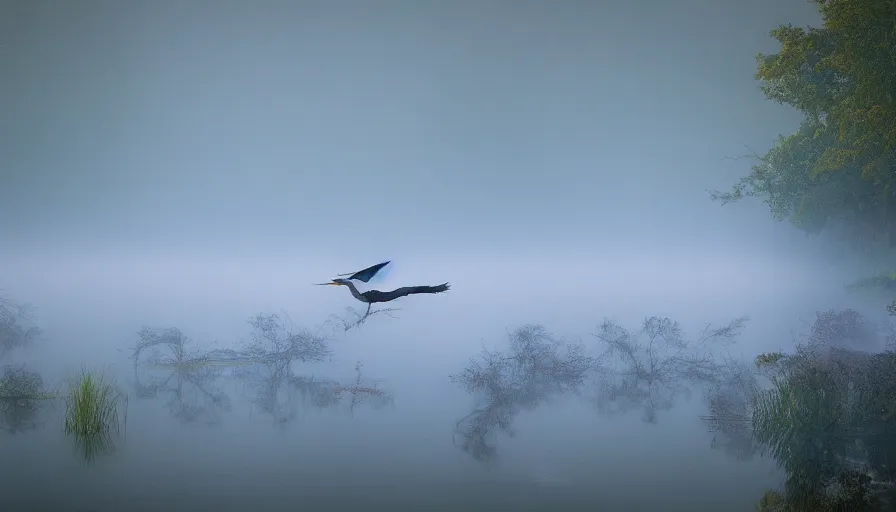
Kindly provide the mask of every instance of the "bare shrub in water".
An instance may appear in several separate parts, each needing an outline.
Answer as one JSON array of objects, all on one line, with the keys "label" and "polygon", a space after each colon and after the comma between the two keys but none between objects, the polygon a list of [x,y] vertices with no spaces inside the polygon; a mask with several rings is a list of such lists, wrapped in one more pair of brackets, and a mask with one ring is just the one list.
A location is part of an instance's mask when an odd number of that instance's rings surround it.
[{"label": "bare shrub in water", "polygon": [[16,433],[37,428],[39,424],[37,420],[38,415],[48,400],[56,397],[50,391],[45,388],[41,375],[35,372],[25,370],[24,366],[6,365],[0,383],[0,428],[10,433]]},{"label": "bare shrub in water", "polygon": [[606,350],[600,357],[610,365],[600,374],[593,402],[599,411],[609,414],[623,413],[634,408],[641,408],[644,412],[644,420],[651,423],[657,422],[657,411],[671,409],[677,396],[688,391],[690,385],[697,383],[714,383],[719,381],[723,368],[714,349],[729,345],[739,336],[747,321],[747,317],[736,318],[724,326],[715,328],[708,324],[696,339],[687,338],[679,323],[667,318],[654,316],[646,318],[638,331],[629,331],[611,320],[604,321],[595,337]]},{"label": "bare shrub in water", "polygon": [[253,330],[246,348],[243,352],[247,357],[260,362],[282,361],[313,362],[320,362],[328,360],[333,353],[326,338],[319,336],[304,328],[293,328],[285,323],[291,319],[284,313],[283,317],[276,314],[267,315],[259,314],[248,321]]},{"label": "bare shrub in water", "polygon": [[485,351],[459,373],[451,376],[451,380],[469,393],[481,396],[481,405],[459,420],[455,425],[453,439],[455,444],[480,462],[490,462],[497,454],[493,438],[499,430],[513,436],[512,423],[519,411],[535,409],[553,395],[569,392],[578,392],[599,362],[586,354],[584,345],[565,343],[555,339],[541,325],[528,325],[518,329],[509,335],[508,351]]},{"label": "bare shrub in water", "polygon": [[27,326],[32,320],[30,306],[13,302],[0,296],[0,359],[4,358],[12,350],[26,346],[39,336],[40,330],[35,326]]},{"label": "bare shrub in water", "polygon": [[144,326],[138,333],[139,340],[134,348],[132,358],[138,363],[141,355],[145,350],[154,349],[153,359],[158,359],[163,356],[158,352],[158,347],[166,347],[169,352],[169,356],[172,362],[178,362],[183,360],[185,356],[185,347],[187,339],[180,330],[176,328],[172,328],[161,330],[154,329]]},{"label": "bare shrub in water", "polygon": [[[310,387],[318,392],[328,387],[320,379],[307,382],[291,373],[293,363],[315,363],[328,360],[332,353],[327,340],[306,329],[293,327],[286,312],[282,314],[257,314],[248,320],[252,330],[248,338],[234,348],[219,348],[211,350],[193,343],[177,328],[160,329],[142,328],[134,351],[135,367],[135,383],[138,398],[154,398],[166,394],[169,411],[184,423],[202,422],[211,425],[219,423],[223,413],[231,410],[230,398],[221,387],[221,378],[227,374],[253,383],[259,392],[258,403],[264,411],[274,416],[277,423],[282,424],[296,417],[296,405],[291,394],[292,388],[304,390]],[[142,352],[151,350],[150,357],[141,357]]]}]

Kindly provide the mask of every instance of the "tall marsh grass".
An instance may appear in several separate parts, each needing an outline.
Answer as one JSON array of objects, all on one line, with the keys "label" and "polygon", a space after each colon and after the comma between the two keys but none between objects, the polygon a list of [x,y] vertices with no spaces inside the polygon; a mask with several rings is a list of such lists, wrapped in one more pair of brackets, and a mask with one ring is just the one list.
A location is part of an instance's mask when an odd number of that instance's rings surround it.
[{"label": "tall marsh grass", "polygon": [[[71,381],[66,398],[66,411],[64,427],[65,433],[74,437],[77,446],[88,462],[98,455],[106,454],[114,450],[113,434],[119,434],[126,425],[127,413],[127,396],[120,392],[112,379],[104,375],[84,370],[81,376]],[[123,419],[119,414],[123,408]]]}]

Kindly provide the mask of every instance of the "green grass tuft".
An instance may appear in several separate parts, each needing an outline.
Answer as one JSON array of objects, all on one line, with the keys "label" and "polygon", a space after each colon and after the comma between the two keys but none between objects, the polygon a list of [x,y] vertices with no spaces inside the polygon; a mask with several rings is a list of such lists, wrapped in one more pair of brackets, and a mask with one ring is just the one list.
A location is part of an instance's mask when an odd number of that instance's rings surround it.
[{"label": "green grass tuft", "polygon": [[126,404],[126,398],[117,389],[113,381],[100,374],[93,373],[85,370],[80,377],[71,381],[66,400],[65,433],[74,437],[77,445],[83,450],[84,457],[89,461],[97,455],[111,451],[114,447],[111,436],[120,432],[122,424],[119,415],[119,407]]}]

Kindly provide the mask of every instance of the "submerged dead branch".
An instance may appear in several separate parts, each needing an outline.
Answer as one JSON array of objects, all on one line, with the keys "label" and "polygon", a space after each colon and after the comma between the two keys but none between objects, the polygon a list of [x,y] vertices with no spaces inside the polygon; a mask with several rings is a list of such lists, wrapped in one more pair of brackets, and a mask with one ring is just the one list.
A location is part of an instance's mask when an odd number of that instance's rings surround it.
[{"label": "submerged dead branch", "polygon": [[[134,352],[135,363],[139,363],[141,352],[153,348],[153,353],[140,364],[135,364],[134,385],[137,399],[166,397],[165,404],[171,414],[185,424],[200,422],[210,425],[219,423],[223,413],[231,410],[230,398],[219,385],[218,381],[228,365],[239,364],[241,355],[233,350],[214,350],[205,352],[197,348],[190,350],[188,338],[177,328],[158,330],[145,327],[138,332],[139,339]],[[164,353],[161,348],[168,349]]]},{"label": "submerged dead branch", "polygon": [[349,407],[350,413],[354,416],[356,408],[369,403],[374,409],[378,409],[388,406],[394,406],[394,395],[390,392],[379,387],[379,383],[367,383],[363,380],[361,370],[362,364],[359,360],[355,367],[356,378],[350,386],[337,386],[334,390],[337,396],[341,394],[345,394],[349,396]]},{"label": "submerged dead branch", "polygon": [[220,422],[223,414],[231,410],[231,401],[218,382],[223,369],[199,365],[177,365],[166,368],[162,367],[135,367],[134,385],[136,398],[145,399],[165,398],[165,405],[173,417],[184,423],[203,423],[207,425],[214,425]]},{"label": "submerged dead branch", "polygon": [[255,365],[238,369],[234,374],[254,390],[250,400],[264,413],[272,417],[275,425],[284,425],[291,422],[297,418],[301,409],[307,405],[319,409],[331,408],[343,404],[347,399],[349,411],[353,416],[359,407],[368,404],[377,409],[394,404],[394,396],[391,391],[381,387],[379,383],[364,381],[361,372],[362,366],[360,362],[355,365],[356,377],[351,384],[345,385],[331,379],[295,375],[291,366],[287,364],[275,364]]}]

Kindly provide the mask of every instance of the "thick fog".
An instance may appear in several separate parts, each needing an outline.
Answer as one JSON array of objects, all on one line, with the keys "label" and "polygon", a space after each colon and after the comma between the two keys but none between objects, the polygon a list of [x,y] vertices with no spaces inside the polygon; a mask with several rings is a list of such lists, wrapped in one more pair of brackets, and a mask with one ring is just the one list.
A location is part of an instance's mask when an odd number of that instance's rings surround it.
[{"label": "thick fog", "polygon": [[[128,395],[127,439],[116,455],[88,468],[71,455],[56,427],[1,439],[0,453],[31,462],[0,464],[0,492],[13,497],[50,478],[79,510],[122,510],[121,504],[146,503],[145,510],[284,509],[314,498],[337,509],[354,499],[388,503],[403,491],[416,504],[465,495],[472,510],[536,485],[539,499],[596,510],[751,510],[759,495],[781,479],[773,460],[734,461],[711,449],[699,393],[679,399],[654,425],[636,412],[608,419],[580,398],[565,395],[516,416],[513,437],[501,433],[496,464],[485,467],[452,444],[452,428],[477,402],[450,380],[484,349],[505,350],[509,334],[526,324],[539,324],[559,339],[581,342],[597,355],[597,330],[606,317],[634,330],[653,314],[679,321],[689,337],[745,314],[751,319],[726,356],[751,361],[757,353],[789,349],[815,310],[868,307],[826,276],[856,272],[821,255],[820,242],[772,220],[760,201],[719,207],[706,190],[728,187],[750,167],[741,154],[764,151],[799,124],[799,115],[764,98],[753,78],[756,52],[776,50],[767,32],[778,24],[813,25],[819,15],[803,0],[641,2],[232,2],[4,1],[0,3],[0,295],[32,305],[40,339],[9,357],[57,383],[87,368],[110,369]],[[136,399],[132,355],[141,328],[179,328],[197,347],[236,348],[253,331],[246,319],[285,311],[297,327],[326,338],[333,355],[320,363],[295,365],[299,374],[349,383],[360,373],[394,392],[394,410],[298,412],[298,419],[264,418],[237,379],[222,379],[234,405],[212,424],[181,425],[159,401]],[[365,312],[345,287],[313,285],[388,259],[392,263],[362,290],[451,283],[448,293],[406,296],[347,330],[332,322],[349,307]],[[35,496],[10,498],[12,503],[38,503]]]},{"label": "thick fog", "polygon": [[571,2],[381,3],[364,7],[328,2],[152,2],[139,6],[108,2],[5,2],[3,13],[4,180],[2,210],[5,251],[200,253],[202,258],[233,256],[362,261],[384,257],[416,261],[429,257],[514,259],[537,254],[606,254],[673,246],[680,251],[769,251],[788,240],[787,233],[772,234],[759,207],[721,210],[706,199],[706,189],[728,185],[743,171],[744,162],[723,160],[745,153],[744,145],[763,150],[798,117],[763,99],[752,77],[755,53],[774,49],[767,30],[782,22],[812,22],[811,6],[795,2],[622,2],[598,6]]}]

